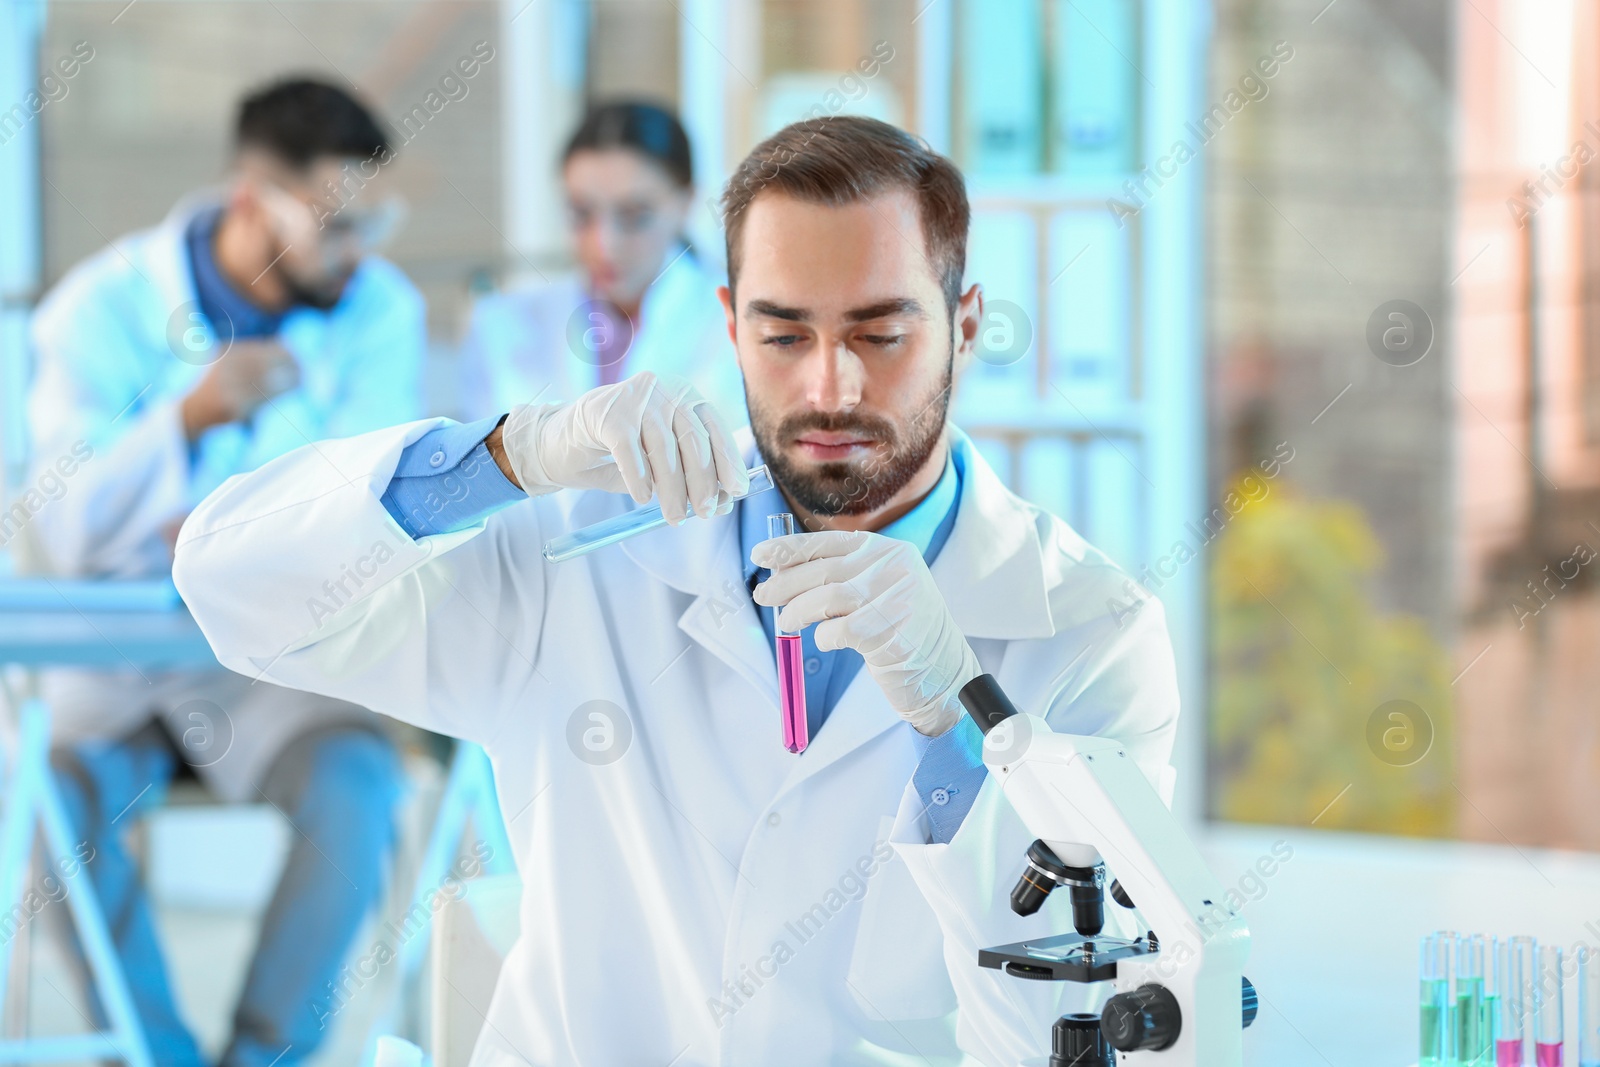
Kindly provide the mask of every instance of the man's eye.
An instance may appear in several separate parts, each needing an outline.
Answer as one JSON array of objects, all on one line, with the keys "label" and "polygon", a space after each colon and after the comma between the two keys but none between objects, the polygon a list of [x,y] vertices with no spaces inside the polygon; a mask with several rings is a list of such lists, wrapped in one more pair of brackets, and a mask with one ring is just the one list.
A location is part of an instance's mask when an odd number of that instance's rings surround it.
[{"label": "man's eye", "polygon": [[763,341],[764,344],[773,345],[779,347],[791,347],[805,339],[799,335],[778,335],[766,337]]},{"label": "man's eye", "polygon": [[868,343],[879,347],[888,348],[898,347],[905,341],[905,335],[863,335],[863,339]]}]

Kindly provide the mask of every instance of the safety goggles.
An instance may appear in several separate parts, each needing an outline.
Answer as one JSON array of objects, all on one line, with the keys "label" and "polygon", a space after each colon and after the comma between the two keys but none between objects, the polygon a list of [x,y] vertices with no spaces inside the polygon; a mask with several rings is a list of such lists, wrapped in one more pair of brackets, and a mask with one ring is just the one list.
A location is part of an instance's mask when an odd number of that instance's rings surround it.
[{"label": "safety goggles", "polygon": [[306,202],[287,190],[268,182],[261,185],[263,202],[279,224],[281,237],[288,243],[299,241],[330,246],[353,244],[364,252],[375,251],[387,244],[397,233],[407,217],[407,204],[403,197],[393,193],[369,204],[343,203],[331,208]]}]

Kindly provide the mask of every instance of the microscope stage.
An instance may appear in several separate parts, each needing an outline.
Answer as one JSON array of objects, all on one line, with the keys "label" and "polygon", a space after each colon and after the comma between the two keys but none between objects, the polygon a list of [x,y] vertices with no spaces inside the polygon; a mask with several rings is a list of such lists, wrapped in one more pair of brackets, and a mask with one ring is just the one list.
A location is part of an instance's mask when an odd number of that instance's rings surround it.
[{"label": "microscope stage", "polygon": [[1093,982],[1113,980],[1117,973],[1117,961],[1155,954],[1158,950],[1142,939],[1132,941],[1111,937],[1085,938],[1075,933],[980,949],[979,962],[981,966],[1001,970],[1013,976],[1035,980]]}]

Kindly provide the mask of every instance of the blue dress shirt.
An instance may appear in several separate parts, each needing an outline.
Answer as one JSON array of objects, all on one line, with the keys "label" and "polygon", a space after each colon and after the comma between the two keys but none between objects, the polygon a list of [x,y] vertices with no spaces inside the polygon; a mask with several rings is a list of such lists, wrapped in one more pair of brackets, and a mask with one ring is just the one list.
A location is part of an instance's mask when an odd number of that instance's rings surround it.
[{"label": "blue dress shirt", "polygon": [[222,274],[216,263],[213,248],[214,235],[223,210],[219,207],[197,213],[187,224],[185,235],[199,309],[211,325],[213,332],[224,345],[233,339],[270,337],[276,335],[284,317],[283,313],[267,311],[256,306],[238,292]]},{"label": "blue dress shirt", "polygon": [[[483,441],[501,420],[494,417],[467,424],[450,424],[431,431],[402,450],[398,466],[380,501],[389,513],[413,539],[467,528],[526,495],[502,474]],[[946,844],[955,834],[984,780],[986,770],[981,761],[981,736],[966,716],[939,738],[916,737],[922,750],[913,779],[928,818],[931,841]],[[879,532],[915,544],[930,566],[954,529],[963,472],[953,450],[935,487],[912,510]],[[854,649],[817,650],[812,626],[802,632],[809,731],[815,736],[862,665],[862,658]],[[751,590],[770,573],[750,563],[750,550],[767,537],[766,516],[790,510],[779,490],[771,489],[738,502],[741,555],[747,587]],[[755,606],[770,641],[774,638],[773,608]]]}]

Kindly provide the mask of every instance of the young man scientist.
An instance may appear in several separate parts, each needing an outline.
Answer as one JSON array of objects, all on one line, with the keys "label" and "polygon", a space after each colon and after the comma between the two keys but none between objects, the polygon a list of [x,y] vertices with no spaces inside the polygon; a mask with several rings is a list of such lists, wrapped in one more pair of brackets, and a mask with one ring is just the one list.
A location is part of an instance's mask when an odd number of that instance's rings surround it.
[{"label": "young man scientist", "polygon": [[[1006,898],[1031,838],[977,763],[955,694],[979,672],[993,672],[1018,705],[1066,731],[1116,736],[1151,780],[1170,792],[1168,759],[1178,708],[1170,645],[1156,604],[1118,625],[1106,607],[1124,574],[1061,522],[1009,493],[946,413],[954,373],[971,357],[983,307],[978,286],[961,289],[969,211],[959,171],[907,134],[869,119],[835,118],[792,125],[753,150],[724,195],[731,284],[721,291],[752,414],[753,436],[732,444],[722,421],[687,383],[640,375],[560,405],[519,405],[503,420],[458,427],[437,418],[296,452],[222,487],[182,529],[175,577],[224,663],[480,742],[489,750],[524,886],[520,937],[508,957],[472,1063],[482,1067],[632,1063],[820,1065],[969,1057],[999,1067],[1045,1052],[1055,1014],[1081,1006],[1082,987],[1020,981],[977,966],[978,947],[1068,929],[1065,915],[1016,918]],[[539,547],[563,528],[620,512],[655,495],[675,525],[561,564],[546,563]],[[782,746],[770,607],[785,631],[804,629],[812,745],[797,757]],[[733,502],[754,462],[769,464],[781,489]],[[791,510],[811,532],[767,541],[765,518]],[[355,582],[340,582],[353,560],[381,558]],[[582,489],[568,517],[547,494]]]},{"label": "young man scientist", "polygon": [[[243,100],[236,119],[234,164],[224,189],[184,199],[158,227],[126,237],[70,270],[37,310],[32,329],[38,368],[29,407],[34,461],[50,476],[66,456],[75,459],[65,491],[43,505],[21,532],[22,555],[36,572],[77,577],[161,578],[169,572],[173,539],[185,514],[224,479],[323,437],[344,437],[417,417],[417,385],[425,342],[423,299],[398,268],[370,253],[395,220],[395,202],[382,199],[377,165],[392,158],[384,134],[366,108],[335,85],[296,79],[269,86]],[[164,971],[154,917],[119,837],[162,798],[182,759],[222,801],[276,804],[296,827],[286,867],[265,916],[222,1067],[285,1067],[305,1061],[325,1033],[303,1003],[333,979],[370,905],[380,898],[400,775],[381,719],[356,705],[266,684],[223,669],[137,672],[53,671],[44,685],[55,715],[55,761],[71,818],[97,855],[89,865],[156,1062],[176,1067],[208,1063],[180,1016]]]}]

